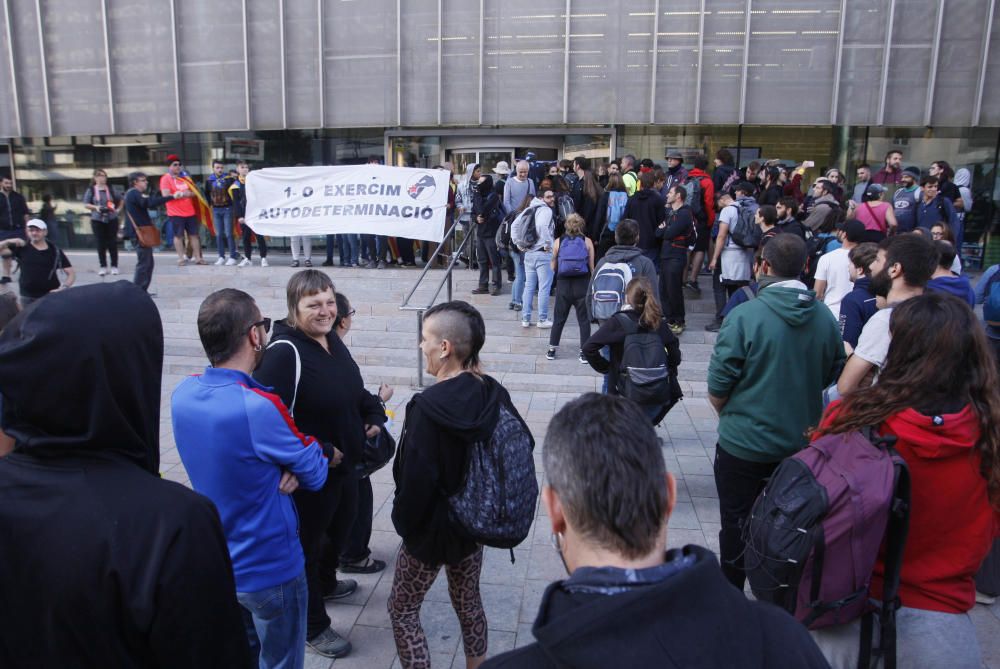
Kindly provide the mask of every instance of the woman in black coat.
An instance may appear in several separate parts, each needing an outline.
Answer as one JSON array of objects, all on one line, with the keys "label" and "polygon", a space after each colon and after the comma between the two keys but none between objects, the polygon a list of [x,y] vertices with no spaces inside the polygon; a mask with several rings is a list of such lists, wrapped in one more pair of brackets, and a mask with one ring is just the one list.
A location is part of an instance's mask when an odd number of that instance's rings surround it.
[{"label": "woman in black coat", "polygon": [[274,323],[274,337],[253,377],[260,382],[272,387],[288,408],[299,430],[333,446],[342,453],[343,461],[331,470],[322,489],[315,492],[299,489],[294,494],[300,522],[300,538],[305,556],[309,596],[307,620],[307,644],[314,652],[329,657],[342,657],[350,652],[351,645],[331,628],[323,600],[347,597],[357,589],[357,581],[335,578],[338,562],[355,519],[357,508],[359,466],[366,435],[376,435],[386,420],[381,405],[365,390],[360,372],[346,347],[333,330],[337,314],[335,288],[329,276],[319,270],[305,270],[293,274],[286,288],[288,317]]}]

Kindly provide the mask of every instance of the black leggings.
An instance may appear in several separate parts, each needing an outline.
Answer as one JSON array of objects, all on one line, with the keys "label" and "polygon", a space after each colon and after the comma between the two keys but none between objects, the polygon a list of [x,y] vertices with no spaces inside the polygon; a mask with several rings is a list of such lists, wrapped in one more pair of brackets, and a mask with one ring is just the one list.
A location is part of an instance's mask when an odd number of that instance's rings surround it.
[{"label": "black leggings", "polygon": [[554,347],[559,345],[563,329],[567,321],[571,307],[575,308],[579,329],[581,348],[590,336],[590,324],[586,301],[590,279],[590,275],[583,276],[560,277],[556,287],[556,300],[554,314],[554,323],[551,331],[549,344]]},{"label": "black leggings", "polygon": [[118,263],[118,248],[117,237],[119,224],[117,218],[106,222],[103,222],[91,219],[91,223],[92,231],[96,240],[100,267],[103,268],[107,267],[107,256],[110,252],[111,267],[117,267]]},{"label": "black leggings", "polygon": [[[252,249],[252,236],[254,236],[252,230],[243,223],[241,232],[243,243],[244,255],[247,259],[251,259]],[[256,235],[259,253],[261,258],[267,258],[268,248],[264,235]]]}]

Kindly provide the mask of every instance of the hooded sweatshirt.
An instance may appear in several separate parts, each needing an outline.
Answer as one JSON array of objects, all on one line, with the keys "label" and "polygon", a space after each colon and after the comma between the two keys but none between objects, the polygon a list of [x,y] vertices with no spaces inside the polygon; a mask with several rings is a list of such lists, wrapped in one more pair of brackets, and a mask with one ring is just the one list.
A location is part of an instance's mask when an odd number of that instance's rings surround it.
[{"label": "hooded sweatshirt", "polygon": [[658,192],[651,190],[640,190],[630,197],[627,203],[622,218],[630,218],[638,222],[639,232],[638,247],[643,250],[660,249],[660,240],[656,238],[655,233],[658,227],[665,219],[665,202]]},{"label": "hooded sweatshirt", "polygon": [[730,455],[753,462],[777,462],[806,446],[805,430],[819,422],[823,407],[822,391],[835,381],[845,356],[838,326],[829,309],[815,299],[815,293],[796,280],[782,280],[761,288],[756,298],[732,310],[723,321],[708,368],[708,390],[711,395],[728,399],[720,414],[719,427],[719,445]]},{"label": "hooded sweatshirt", "polygon": [[949,294],[954,295],[968,304],[974,309],[976,303],[974,290],[968,277],[964,276],[942,276],[929,279],[926,289]]},{"label": "hooded sweatshirt", "polygon": [[871,277],[861,277],[855,281],[852,291],[843,298],[840,305],[839,320],[843,341],[849,343],[852,347],[856,347],[864,326],[877,311],[877,299],[871,289]]},{"label": "hooded sweatshirt", "polygon": [[16,441],[16,451],[0,461],[0,526],[3,530],[3,568],[0,575],[0,667],[248,667],[250,656],[224,536],[216,509],[207,498],[158,476],[163,330],[157,309],[145,291],[128,282],[113,282],[51,294],[21,313],[0,335],[0,391],[3,397],[1,428]]},{"label": "hooded sweatshirt", "polygon": [[393,467],[393,475],[396,487],[392,511],[392,523],[411,555],[428,565],[456,564],[476,550],[478,544],[456,533],[450,522],[447,496],[457,493],[464,479],[469,448],[472,444],[490,438],[497,423],[501,402],[520,419],[505,388],[492,377],[462,373],[452,378],[439,382],[413,397],[408,404],[398,452]]},{"label": "hooded sweatshirt", "polygon": [[[975,446],[981,433],[973,405],[969,404],[956,412],[933,416],[908,408],[886,419],[879,432],[897,437],[895,448],[909,466],[911,481],[911,504],[909,530],[904,551],[899,594],[904,607],[952,613],[962,613],[972,608],[975,602],[974,576],[990,550],[995,533],[997,515],[989,503],[986,481],[979,472],[981,457]],[[872,576],[871,591],[874,598],[882,597],[884,566],[880,558]],[[840,405],[838,401],[830,406],[823,424],[832,420]]]},{"label": "hooded sweatshirt", "polygon": [[956,171],[954,178],[954,183],[958,188],[960,194],[964,205],[964,214],[968,214],[972,207],[973,203],[972,193],[970,188],[971,184],[971,172],[966,168],[961,168]]},{"label": "hooded sweatshirt", "polygon": [[[488,660],[482,669],[537,669],[563,667],[582,669],[602,669],[607,667],[692,668],[723,667],[730,669],[825,668],[829,666],[804,627],[783,610],[771,605],[749,600],[725,580],[715,556],[705,548],[691,545],[667,552],[665,566],[640,570],[580,568],[567,580],[555,582],[545,590],[532,631],[536,642]],[[666,573],[665,577],[640,583],[643,573],[655,570]],[[613,588],[600,587],[617,575]]]}]

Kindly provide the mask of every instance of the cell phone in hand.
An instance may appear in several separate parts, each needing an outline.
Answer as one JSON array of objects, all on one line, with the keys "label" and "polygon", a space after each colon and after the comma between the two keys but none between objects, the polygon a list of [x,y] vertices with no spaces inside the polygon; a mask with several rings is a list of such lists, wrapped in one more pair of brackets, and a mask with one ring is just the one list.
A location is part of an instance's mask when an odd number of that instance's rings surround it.
[{"label": "cell phone in hand", "polygon": [[805,168],[811,168],[815,167],[815,162],[810,160],[802,162],[802,166]]}]

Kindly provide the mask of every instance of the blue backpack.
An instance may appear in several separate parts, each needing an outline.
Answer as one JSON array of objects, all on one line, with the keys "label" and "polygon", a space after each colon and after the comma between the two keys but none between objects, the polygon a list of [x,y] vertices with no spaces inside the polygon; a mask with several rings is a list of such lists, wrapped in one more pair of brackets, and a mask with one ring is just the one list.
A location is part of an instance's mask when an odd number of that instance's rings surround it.
[{"label": "blue backpack", "polygon": [[993,327],[1000,327],[1000,270],[997,270],[990,278],[984,290],[983,315],[984,321],[989,325]]},{"label": "blue backpack", "polygon": [[589,255],[586,245],[585,236],[564,236],[560,239],[559,250],[557,256],[557,277],[568,277],[585,276],[589,274]]},{"label": "blue backpack", "polygon": [[623,191],[612,191],[608,193],[608,205],[606,226],[609,231],[614,232],[623,215],[628,199],[628,194]]}]

